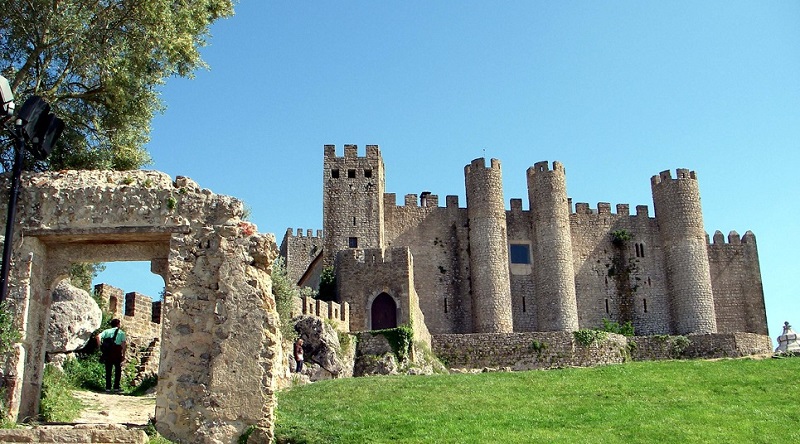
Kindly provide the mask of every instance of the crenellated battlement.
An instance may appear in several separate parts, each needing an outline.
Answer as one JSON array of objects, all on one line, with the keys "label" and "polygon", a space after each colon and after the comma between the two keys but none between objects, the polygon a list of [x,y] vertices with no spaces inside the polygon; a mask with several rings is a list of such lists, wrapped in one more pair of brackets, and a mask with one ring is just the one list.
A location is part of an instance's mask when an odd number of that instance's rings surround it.
[{"label": "crenellated battlement", "polygon": [[724,235],[720,230],[716,230],[713,236],[713,242],[709,242],[709,237],[706,233],[706,239],[709,245],[721,246],[722,245],[737,245],[748,244],[755,245],[755,236],[749,229],[744,236],[740,236],[737,231],[734,230],[730,231],[727,237],[727,242]]},{"label": "crenellated battlement", "polygon": [[565,175],[565,170],[562,163],[558,161],[552,161],[552,171],[550,168],[550,163],[547,161],[539,161],[541,162],[536,162],[533,166],[528,168],[526,172],[528,177],[530,177],[537,173],[552,172],[558,172]]},{"label": "crenellated battlement", "polygon": [[486,165],[486,158],[476,158],[469,164],[465,166],[465,174],[469,174],[472,172],[483,170],[494,170],[500,173],[501,165],[499,160],[494,158],[490,159],[490,165],[488,168]]},{"label": "crenellated battlement", "polygon": [[288,228],[285,235],[284,240],[294,238],[298,238],[323,239],[323,230],[319,229],[314,230],[310,229],[305,229],[305,234],[303,228],[296,228],[296,234],[293,228]]},{"label": "crenellated battlement", "polygon": [[[384,209],[420,208],[446,208],[441,206],[439,196],[435,194],[425,193],[418,195],[413,193],[404,195],[404,205],[397,205],[397,197],[396,193],[384,193]],[[458,207],[458,196],[446,196],[445,204],[447,208]]]},{"label": "crenellated battlement", "polygon": [[[580,202],[575,204],[575,209],[573,214],[585,215],[600,214],[615,214],[619,216],[630,216],[630,204],[616,204],[615,208],[615,212],[612,213],[611,208],[611,204],[606,202],[598,202],[596,208],[591,208],[588,203]],[[636,205],[636,214],[632,217],[649,217],[648,206],[644,205]],[[571,210],[571,198],[570,201],[570,212]]]},{"label": "crenellated battlement", "polygon": [[[324,157],[329,158],[358,158],[358,145],[354,144],[345,144],[343,147],[343,156],[337,156],[336,149],[336,145],[330,144],[326,144],[324,147]],[[379,145],[366,145],[366,153],[365,158],[374,159],[380,159],[380,152]]]},{"label": "crenellated battlement", "polygon": [[[651,185],[654,186],[659,184],[663,182],[668,182],[673,180],[670,170],[666,170],[659,173],[659,175],[655,175],[651,177]],[[696,172],[688,169],[678,168],[676,171],[676,180],[682,180],[686,179],[697,180]]]}]

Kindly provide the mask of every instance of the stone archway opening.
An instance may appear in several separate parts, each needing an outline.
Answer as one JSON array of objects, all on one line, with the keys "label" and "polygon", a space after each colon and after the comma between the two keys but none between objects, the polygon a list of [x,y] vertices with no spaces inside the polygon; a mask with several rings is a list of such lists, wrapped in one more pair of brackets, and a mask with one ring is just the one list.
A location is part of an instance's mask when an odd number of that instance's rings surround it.
[{"label": "stone archway opening", "polygon": [[383,292],[374,299],[370,310],[371,316],[371,329],[374,330],[393,328],[397,328],[397,305],[394,299],[388,294]]},{"label": "stone archway opening", "polygon": [[[150,270],[165,279],[158,389],[155,410],[158,431],[167,438],[177,441],[230,442],[249,429],[265,443],[272,439],[275,373],[281,360],[280,337],[268,270],[278,251],[273,234],[260,234],[253,224],[242,219],[244,207],[241,201],[203,189],[186,177],[174,179],[156,171],[63,171],[23,175],[14,235],[12,249],[8,299],[14,323],[23,335],[3,362],[2,380],[8,416],[20,423],[37,417],[52,295],[56,284],[68,277],[71,264],[85,262],[143,261],[150,264]],[[0,215],[7,211],[0,203]]]}]

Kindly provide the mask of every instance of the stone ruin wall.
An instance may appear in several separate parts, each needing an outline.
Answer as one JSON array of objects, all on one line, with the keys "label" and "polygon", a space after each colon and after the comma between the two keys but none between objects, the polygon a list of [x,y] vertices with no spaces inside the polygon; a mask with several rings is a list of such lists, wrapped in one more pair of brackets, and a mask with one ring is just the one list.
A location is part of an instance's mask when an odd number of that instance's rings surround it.
[{"label": "stone ruin wall", "polygon": [[[243,204],[236,199],[215,194],[182,176],[173,181],[168,175],[153,171],[62,171],[23,175],[13,247],[9,297],[16,324],[24,334],[3,371],[9,409],[20,421],[37,413],[49,309],[53,287],[68,274],[69,267],[73,262],[151,261],[151,269],[165,279],[166,291],[162,308],[163,339],[156,406],[157,428],[166,438],[188,442],[232,442],[251,426],[258,427],[251,437],[270,442],[274,423],[276,362],[283,362],[277,316],[268,273],[277,252],[273,235],[260,235],[252,224],[242,220]],[[6,208],[0,205],[0,214],[6,215]]]}]

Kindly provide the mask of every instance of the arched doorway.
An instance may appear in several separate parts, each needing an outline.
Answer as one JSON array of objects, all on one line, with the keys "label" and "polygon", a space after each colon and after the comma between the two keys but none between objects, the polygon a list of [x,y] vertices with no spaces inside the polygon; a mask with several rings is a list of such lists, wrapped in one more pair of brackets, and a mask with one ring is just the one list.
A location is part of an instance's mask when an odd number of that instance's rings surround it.
[{"label": "arched doorway", "polygon": [[374,330],[393,328],[397,328],[397,307],[393,298],[386,293],[381,293],[373,300],[371,310],[371,328]]}]

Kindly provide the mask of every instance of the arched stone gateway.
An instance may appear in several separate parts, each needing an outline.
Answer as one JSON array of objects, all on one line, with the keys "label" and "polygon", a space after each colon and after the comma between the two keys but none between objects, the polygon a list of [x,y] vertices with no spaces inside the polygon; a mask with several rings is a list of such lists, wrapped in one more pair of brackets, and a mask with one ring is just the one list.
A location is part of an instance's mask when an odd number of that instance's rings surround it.
[{"label": "arched stone gateway", "polygon": [[373,300],[371,308],[371,320],[372,322],[371,329],[374,330],[393,328],[397,328],[397,305],[391,296],[384,292],[380,294]]},{"label": "arched stone gateway", "polygon": [[[214,194],[181,176],[174,181],[164,173],[152,171],[64,171],[24,175],[21,189],[14,238],[8,297],[16,324],[24,336],[2,368],[9,415],[20,422],[37,415],[51,297],[54,286],[67,275],[70,264],[78,262],[113,261],[150,261],[152,271],[162,276],[166,284],[163,311],[162,345],[155,416],[158,431],[169,439],[184,442],[235,442],[251,425],[256,427],[250,442],[268,442],[272,439],[275,380],[282,361],[277,315],[271,291],[270,266],[277,253],[273,234],[258,234],[254,225],[242,220],[243,204],[234,198]],[[0,201],[0,215],[6,215],[6,197]],[[6,176],[3,190],[9,188]]]}]

